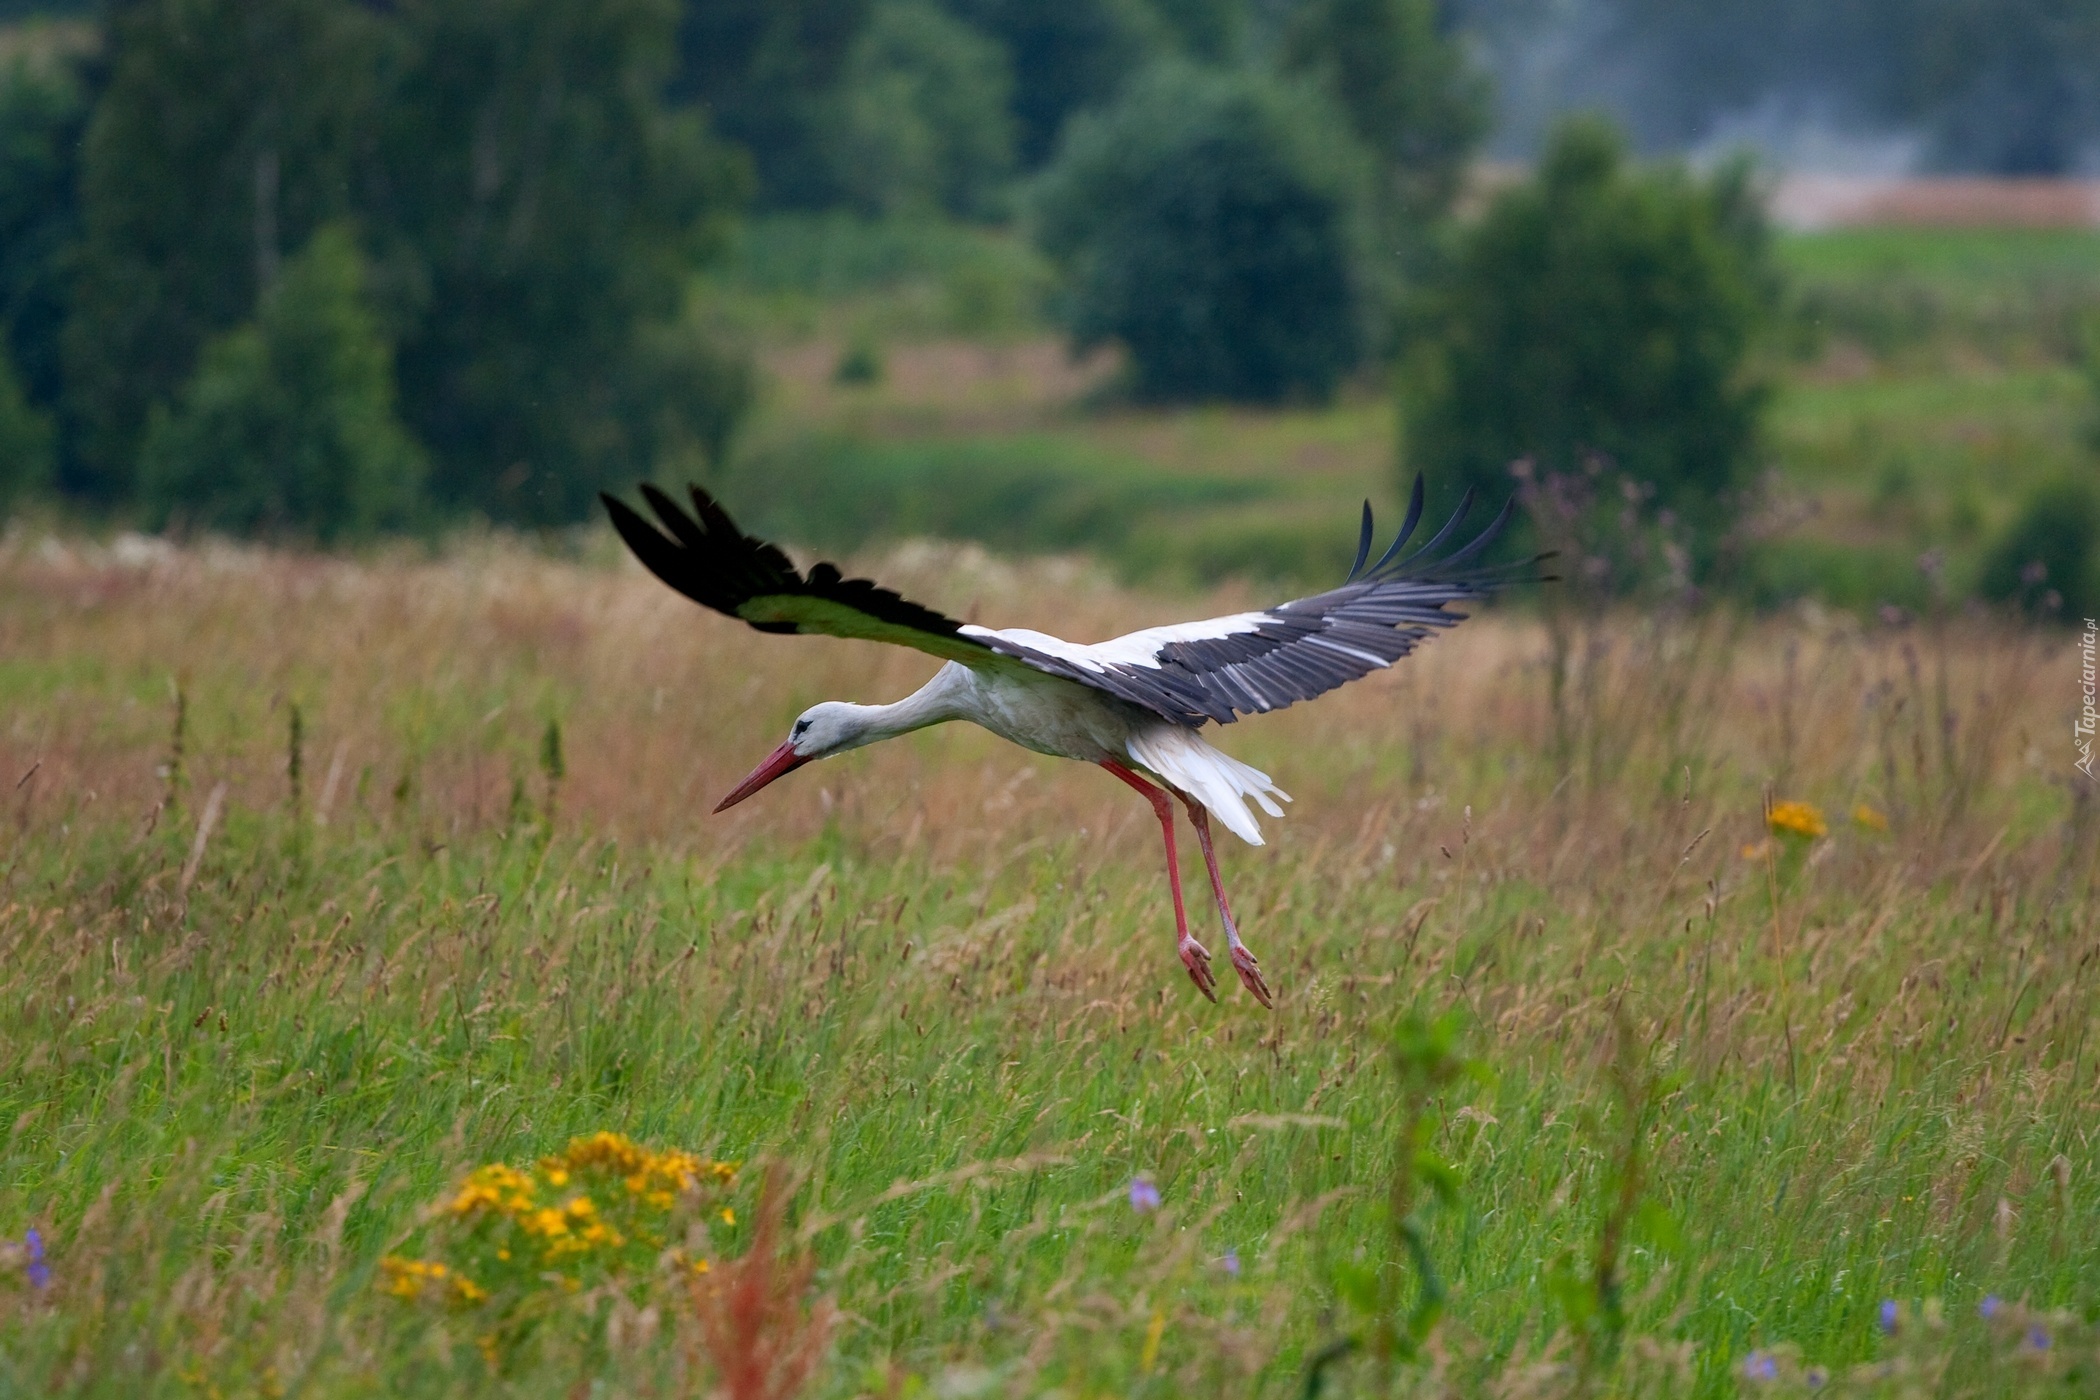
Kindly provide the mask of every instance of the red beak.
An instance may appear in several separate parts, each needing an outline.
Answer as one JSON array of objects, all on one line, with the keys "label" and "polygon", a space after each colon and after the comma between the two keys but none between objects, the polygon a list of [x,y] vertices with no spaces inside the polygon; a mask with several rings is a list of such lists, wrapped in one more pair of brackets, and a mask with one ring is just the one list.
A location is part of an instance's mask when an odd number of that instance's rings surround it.
[{"label": "red beak", "polygon": [[811,760],[796,753],[790,741],[782,744],[775,750],[717,805],[714,811],[719,813],[743,801],[786,773]]}]

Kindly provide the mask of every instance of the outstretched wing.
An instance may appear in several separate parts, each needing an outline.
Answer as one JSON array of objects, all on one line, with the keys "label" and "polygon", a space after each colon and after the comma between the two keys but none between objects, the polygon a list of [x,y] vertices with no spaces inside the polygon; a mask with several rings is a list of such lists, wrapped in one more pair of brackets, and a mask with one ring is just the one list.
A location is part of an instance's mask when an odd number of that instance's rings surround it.
[{"label": "outstretched wing", "polygon": [[1528,570],[1545,557],[1486,567],[1476,561],[1507,527],[1515,503],[1511,501],[1477,537],[1448,550],[1473,503],[1470,490],[1436,536],[1406,556],[1401,553],[1422,518],[1425,487],[1418,476],[1405,522],[1390,548],[1367,569],[1373,528],[1370,506],[1365,504],[1357,560],[1346,583],[1335,589],[1259,611],[1148,629],[1089,646],[1019,629],[997,631],[964,625],[960,633],[1041,669],[1105,690],[1183,724],[1230,723],[1242,713],[1266,713],[1322,694],[1404,657],[1436,629],[1453,627],[1468,614],[1445,611],[1452,604],[1483,599],[1505,585],[1527,580]]},{"label": "outstretched wing", "polygon": [[804,577],[777,546],[745,535],[712,497],[691,486],[692,516],[656,487],[643,485],[640,492],[664,527],[660,530],[614,496],[601,496],[616,529],[638,559],[665,584],[697,602],[770,633],[815,633],[905,645],[941,658],[978,666],[1001,664],[997,653],[982,640],[966,635],[958,622],[865,579],[847,579],[830,563],[817,563]]}]

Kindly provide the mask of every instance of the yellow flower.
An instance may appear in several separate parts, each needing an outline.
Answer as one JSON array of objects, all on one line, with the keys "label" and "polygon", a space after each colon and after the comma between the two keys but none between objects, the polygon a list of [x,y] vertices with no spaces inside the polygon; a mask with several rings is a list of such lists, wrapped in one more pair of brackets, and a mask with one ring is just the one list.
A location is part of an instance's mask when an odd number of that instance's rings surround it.
[{"label": "yellow flower", "polygon": [[381,1260],[382,1279],[379,1286],[382,1291],[392,1296],[404,1299],[415,1299],[423,1293],[426,1284],[443,1282],[450,1272],[444,1264],[434,1261],[412,1260],[390,1255]]},{"label": "yellow flower", "polygon": [[1821,812],[1811,804],[1798,801],[1786,801],[1775,804],[1767,814],[1767,824],[1774,834],[1784,837],[1799,837],[1813,840],[1827,835],[1827,825]]},{"label": "yellow flower", "polygon": [[470,1305],[485,1301],[489,1296],[488,1292],[463,1275],[458,1275],[453,1278],[454,1291],[457,1299],[462,1305]]},{"label": "yellow flower", "polygon": [[504,1164],[498,1163],[480,1167],[470,1174],[450,1204],[452,1213],[466,1215],[483,1209],[501,1213],[513,1213],[531,1208],[535,1185],[528,1175]]},{"label": "yellow flower", "polygon": [[499,1348],[497,1335],[493,1333],[485,1333],[476,1338],[476,1344],[488,1366],[493,1370],[499,1366]]},{"label": "yellow flower", "polygon": [[735,1223],[735,1215],[733,1209],[725,1207],[720,1211],[720,1218],[724,1224],[733,1226]]},{"label": "yellow flower", "polygon": [[1864,829],[1884,833],[1889,827],[1889,821],[1885,814],[1865,803],[1859,803],[1853,810],[1851,816],[1855,824]]},{"label": "yellow flower", "polygon": [[696,1275],[704,1275],[710,1272],[710,1262],[705,1259],[699,1259],[690,1265],[691,1272]]}]

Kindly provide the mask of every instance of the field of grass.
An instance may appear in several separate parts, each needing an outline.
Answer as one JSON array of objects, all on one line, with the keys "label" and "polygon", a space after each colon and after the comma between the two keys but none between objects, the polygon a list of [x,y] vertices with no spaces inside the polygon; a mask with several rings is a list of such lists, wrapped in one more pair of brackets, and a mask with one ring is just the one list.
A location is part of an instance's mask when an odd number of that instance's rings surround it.
[{"label": "field of grass", "polygon": [[[760,1344],[818,1356],[809,1396],[1298,1396],[1317,1357],[1322,1394],[2092,1394],[2100,1383],[2100,795],[2072,769],[2078,657],[2070,639],[1957,622],[1864,632],[1842,621],[1604,620],[1500,609],[1386,675],[1221,735],[1298,799],[1265,848],[1223,852],[1241,923],[1279,995],[1270,1014],[1234,987],[1213,1007],[1181,975],[1149,813],[1106,775],[1025,755],[963,728],[929,731],[800,773],[723,818],[706,810],[813,700],[897,696],[929,668],[878,646],[762,636],[697,610],[622,563],[605,536],[565,561],[494,543],[370,560],[10,540],[0,566],[0,1396],[784,1395],[737,1372]],[[668,1208],[657,1239],[500,1262],[440,1203],[479,1165],[532,1164],[601,1129],[743,1165],[724,1195]],[[1132,593],[1092,566],[920,546],[860,562],[934,605],[1080,637],[1249,602],[1247,592]],[[1768,830],[1773,800],[1820,808],[1823,836]],[[781,1239],[763,1238],[767,1162],[792,1191]],[[388,1256],[465,1269],[475,1287],[420,1285]],[[605,1177],[603,1216],[646,1208]]]}]

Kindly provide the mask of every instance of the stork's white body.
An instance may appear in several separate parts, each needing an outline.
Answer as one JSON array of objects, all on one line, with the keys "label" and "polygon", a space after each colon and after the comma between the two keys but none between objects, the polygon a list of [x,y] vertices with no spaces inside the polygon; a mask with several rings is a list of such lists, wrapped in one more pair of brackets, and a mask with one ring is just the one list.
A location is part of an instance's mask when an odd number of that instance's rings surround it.
[{"label": "stork's white body", "polygon": [[[1135,705],[1061,677],[1038,672],[1007,669],[979,671],[950,661],[919,691],[889,706],[837,705],[846,729],[858,728],[865,743],[953,720],[966,720],[1033,752],[1095,764],[1110,762],[1136,765],[1198,801],[1227,828],[1252,845],[1264,844],[1260,828],[1247,803],[1255,803],[1271,816],[1283,815],[1277,800],[1290,800],[1267,775],[1207,744],[1194,729],[1169,723]],[[1073,660],[1096,648],[1057,642]],[[1054,640],[1029,632],[1024,638],[1035,645]]]}]

